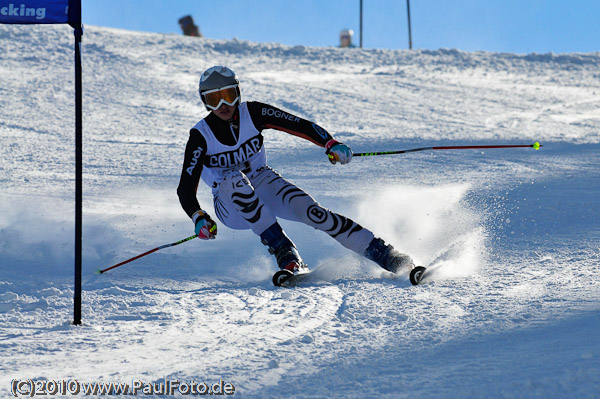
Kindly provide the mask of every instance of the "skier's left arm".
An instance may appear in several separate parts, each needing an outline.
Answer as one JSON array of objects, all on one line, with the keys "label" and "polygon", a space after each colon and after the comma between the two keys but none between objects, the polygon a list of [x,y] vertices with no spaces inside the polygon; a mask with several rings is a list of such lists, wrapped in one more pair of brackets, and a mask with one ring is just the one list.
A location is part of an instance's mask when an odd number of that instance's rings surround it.
[{"label": "skier's left arm", "polygon": [[276,107],[266,104],[258,102],[248,102],[248,109],[252,120],[257,130],[272,129],[283,131],[310,141],[319,146],[324,147],[329,158],[330,162],[334,164],[338,162],[342,164],[348,163],[352,158],[352,150],[346,145],[334,139],[332,135],[323,128],[315,123],[284,111]]}]

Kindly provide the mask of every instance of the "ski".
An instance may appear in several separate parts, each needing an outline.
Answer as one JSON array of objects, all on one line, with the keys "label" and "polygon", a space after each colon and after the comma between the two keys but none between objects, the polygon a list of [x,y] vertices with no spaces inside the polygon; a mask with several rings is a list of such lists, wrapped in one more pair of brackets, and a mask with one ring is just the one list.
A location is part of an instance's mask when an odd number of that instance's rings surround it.
[{"label": "ski", "polygon": [[300,281],[306,278],[311,272],[311,269],[305,268],[297,273],[294,273],[291,271],[283,269],[278,271],[274,274],[272,279],[273,283],[276,287],[290,287],[296,285]]},{"label": "ski", "polygon": [[417,266],[411,270],[410,273],[409,277],[410,281],[413,285],[419,285],[423,280],[426,274],[426,268],[422,266]]}]

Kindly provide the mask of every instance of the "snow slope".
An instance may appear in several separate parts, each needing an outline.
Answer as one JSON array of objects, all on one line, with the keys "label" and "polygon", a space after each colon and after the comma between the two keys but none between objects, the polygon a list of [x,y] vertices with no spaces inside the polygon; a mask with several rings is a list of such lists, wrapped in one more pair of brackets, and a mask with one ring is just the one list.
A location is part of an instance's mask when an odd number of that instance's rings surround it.
[{"label": "snow slope", "polygon": [[[241,41],[221,41],[87,27],[84,37],[84,271],[83,326],[72,326],[74,203],[73,39],[71,29],[61,26],[0,26],[0,372],[0,396],[8,397],[13,379],[76,380],[82,382],[149,383],[167,380],[233,383],[238,398],[596,398],[600,391],[600,245],[600,176],[597,165],[600,161],[600,54],[504,54],[450,50],[394,51],[303,47]],[[156,247],[193,235],[192,224],[180,208],[175,192],[189,128],[205,115],[196,93],[199,72],[214,64],[229,64],[240,76],[243,99],[264,101],[318,122],[358,152],[442,145],[543,143],[543,149],[431,151],[394,156],[356,158],[348,166],[330,165],[320,148],[279,131],[264,132],[271,165],[327,206],[360,222],[424,265],[439,265],[432,282],[417,288],[347,251],[325,235],[298,224],[282,223],[306,260],[316,270],[311,281],[292,289],[274,289],[269,279],[276,265],[252,233],[221,228],[215,242],[193,241],[158,252],[100,276],[93,272]],[[198,196],[205,208],[212,212],[209,190],[201,185]]]}]

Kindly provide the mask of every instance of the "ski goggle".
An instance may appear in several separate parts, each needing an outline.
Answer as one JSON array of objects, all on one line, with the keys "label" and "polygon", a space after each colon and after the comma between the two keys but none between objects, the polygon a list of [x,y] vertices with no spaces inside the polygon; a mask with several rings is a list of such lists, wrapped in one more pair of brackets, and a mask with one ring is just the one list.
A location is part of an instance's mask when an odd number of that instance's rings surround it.
[{"label": "ski goggle", "polygon": [[222,104],[226,104],[232,107],[240,99],[238,85],[230,85],[218,89],[210,90],[203,92],[202,93],[205,105],[209,108],[213,110],[217,110]]}]

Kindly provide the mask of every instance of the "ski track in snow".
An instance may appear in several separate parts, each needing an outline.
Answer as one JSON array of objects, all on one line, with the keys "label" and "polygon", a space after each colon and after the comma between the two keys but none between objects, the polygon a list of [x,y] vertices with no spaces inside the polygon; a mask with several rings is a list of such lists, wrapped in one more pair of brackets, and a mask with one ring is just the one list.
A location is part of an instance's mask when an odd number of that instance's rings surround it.
[{"label": "ski track in snow", "polygon": [[[83,326],[72,326],[73,168],[72,31],[64,26],[0,26],[0,183],[0,390],[0,396],[8,396],[12,379],[74,379],[84,382],[154,382],[165,378],[183,381],[230,382],[236,387],[236,397],[253,398],[376,398],[484,397],[489,398],[596,398],[600,391],[600,314],[599,229],[600,145],[599,54],[502,54],[444,49],[411,51],[351,50],[190,38],[87,27],[84,37],[84,265]],[[94,271],[191,234],[191,224],[181,209],[175,195],[188,129],[205,114],[197,97],[197,74],[213,64],[228,64],[240,75],[243,99],[264,101],[318,122],[359,152],[441,145],[530,143],[538,140],[545,146],[540,150],[433,151],[395,156],[357,158],[345,166],[330,166],[320,149],[281,132],[265,131],[270,164],[324,204],[368,227],[422,264],[435,266],[430,283],[412,288],[405,275],[395,277],[340,247],[333,239],[295,223],[281,222],[314,271],[307,282],[290,289],[275,289],[269,280],[275,264],[252,233],[221,229],[215,242],[192,241],[154,254],[99,276]],[[198,198],[211,211],[209,189],[200,186]]]}]

